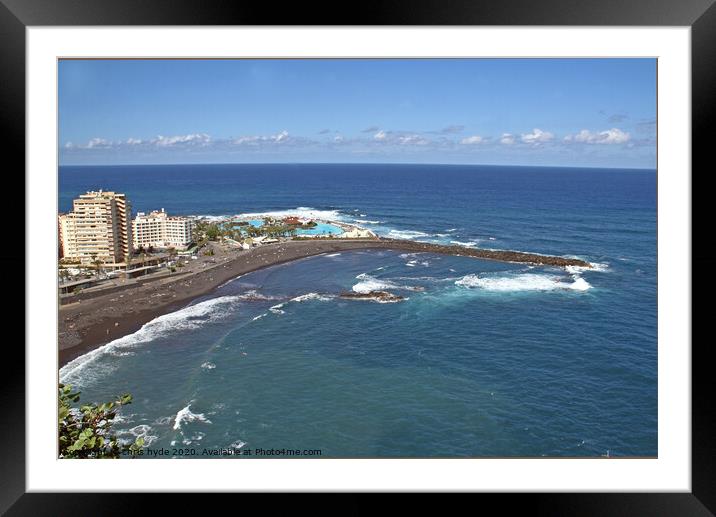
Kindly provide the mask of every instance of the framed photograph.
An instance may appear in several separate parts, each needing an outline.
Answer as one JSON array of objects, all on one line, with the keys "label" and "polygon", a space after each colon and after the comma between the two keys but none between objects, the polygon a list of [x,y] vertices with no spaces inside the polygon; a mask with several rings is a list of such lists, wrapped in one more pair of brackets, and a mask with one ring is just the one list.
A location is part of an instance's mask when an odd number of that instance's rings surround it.
[{"label": "framed photograph", "polygon": [[716,12],[709,2],[688,2],[677,9],[635,1],[616,13],[594,2],[569,11],[557,0],[540,9],[434,6],[398,6],[373,19],[317,21],[304,11],[289,21],[255,9],[179,4],[170,9],[130,9],[130,4],[10,2],[3,9],[4,117],[26,171],[26,338],[24,382],[13,378],[13,427],[3,427],[7,449],[3,508],[21,514],[75,507],[107,505],[85,492],[225,492],[282,491],[527,492],[544,512],[615,513],[628,504],[633,513],[709,514],[713,509],[713,448],[706,365],[692,336],[692,263],[710,264],[708,252],[692,251],[692,188],[692,162],[703,154],[710,121]]}]

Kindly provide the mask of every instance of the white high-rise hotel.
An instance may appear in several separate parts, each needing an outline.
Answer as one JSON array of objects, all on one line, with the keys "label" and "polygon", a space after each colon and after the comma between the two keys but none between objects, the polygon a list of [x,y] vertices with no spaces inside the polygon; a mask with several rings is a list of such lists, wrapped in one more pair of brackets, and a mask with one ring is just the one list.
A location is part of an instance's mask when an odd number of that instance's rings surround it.
[{"label": "white high-rise hotel", "polygon": [[140,212],[132,223],[133,244],[135,248],[144,247],[150,247],[164,248],[173,247],[179,249],[185,249],[192,241],[192,234],[193,224],[192,220],[184,217],[169,217],[162,208],[161,211],[153,211],[148,214]]},{"label": "white high-rise hotel", "polygon": [[87,192],[73,201],[73,211],[59,215],[60,256],[86,263],[97,259],[107,263],[120,263],[125,261],[125,257],[132,253],[132,230],[130,222],[131,205],[124,194],[99,190]]}]

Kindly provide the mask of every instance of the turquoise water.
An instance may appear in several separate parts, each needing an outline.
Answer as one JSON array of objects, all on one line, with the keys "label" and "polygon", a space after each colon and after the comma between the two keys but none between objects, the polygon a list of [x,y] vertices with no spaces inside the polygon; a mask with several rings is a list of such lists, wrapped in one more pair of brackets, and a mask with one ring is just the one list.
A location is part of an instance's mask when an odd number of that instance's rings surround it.
[{"label": "turquoise water", "polygon": [[[301,228],[297,229],[296,234],[298,236],[318,236],[339,235],[343,233],[343,229],[338,226],[329,223],[317,222],[316,226],[307,229]],[[263,227],[264,223],[263,219],[253,219],[248,221],[249,224],[257,228]],[[237,228],[241,228],[240,226],[236,226]]]},{"label": "turquoise water", "polygon": [[308,229],[297,229],[297,235],[339,235],[343,233],[343,231],[340,227],[330,224],[326,223],[318,222],[316,226]]},{"label": "turquoise water", "polygon": [[[272,213],[360,224],[384,236],[579,257],[599,265],[591,270],[543,268],[458,257],[383,251],[330,253],[244,275],[174,313],[160,317],[140,330],[65,366],[59,376],[82,389],[82,400],[103,400],[127,391],[136,397],[116,426],[125,438],[143,435],[152,447],[216,448],[220,447],[321,449],[323,457],[544,457],[653,456],[657,454],[657,338],[656,171],[462,166],[330,165],[225,166],[67,167],[60,168],[60,208],[68,209],[74,196],[89,189],[104,188],[127,193],[136,212],[163,206],[171,213],[225,216]],[[406,297],[401,303],[383,303],[342,299],[341,293],[381,289]]]}]

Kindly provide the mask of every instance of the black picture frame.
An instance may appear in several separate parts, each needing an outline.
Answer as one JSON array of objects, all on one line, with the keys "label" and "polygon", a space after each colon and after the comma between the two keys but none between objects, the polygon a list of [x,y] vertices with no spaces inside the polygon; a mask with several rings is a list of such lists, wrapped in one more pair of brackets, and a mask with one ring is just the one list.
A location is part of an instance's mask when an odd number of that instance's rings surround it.
[{"label": "black picture frame", "polygon": [[[716,7],[713,0],[603,0],[599,1],[547,0],[538,3],[522,0],[475,2],[456,0],[397,0],[368,5],[353,4],[289,3],[278,9],[274,4],[205,0],[0,0],[0,122],[5,128],[5,157],[14,156],[15,170],[25,170],[25,31],[28,26],[146,25],[427,25],[690,26],[692,41],[692,171],[683,171],[692,177],[692,212],[697,197],[709,195],[708,189],[693,189],[694,179],[706,176],[710,171],[691,172],[706,167],[711,142],[716,86]],[[502,512],[518,509],[539,515],[713,515],[716,510],[716,428],[716,412],[710,398],[713,388],[710,363],[707,359],[710,340],[696,340],[693,325],[697,315],[707,316],[708,304],[699,304],[692,298],[692,343],[682,343],[692,347],[692,489],[691,493],[547,494],[480,495],[484,499],[499,505]],[[146,508],[144,497],[130,494],[47,494],[25,493],[25,368],[25,356],[21,348],[7,346],[0,437],[1,458],[0,510],[10,515],[126,515]],[[692,240],[692,271],[712,271],[716,261],[708,241]],[[692,236],[712,236],[708,215],[692,213]],[[188,511],[193,503],[181,497],[162,497],[165,511],[175,504]],[[710,275],[701,275],[691,294],[710,292]],[[2,258],[2,268],[25,269],[23,257]],[[355,498],[341,506],[341,513],[358,511],[362,503]],[[206,512],[206,497],[196,505]]]}]

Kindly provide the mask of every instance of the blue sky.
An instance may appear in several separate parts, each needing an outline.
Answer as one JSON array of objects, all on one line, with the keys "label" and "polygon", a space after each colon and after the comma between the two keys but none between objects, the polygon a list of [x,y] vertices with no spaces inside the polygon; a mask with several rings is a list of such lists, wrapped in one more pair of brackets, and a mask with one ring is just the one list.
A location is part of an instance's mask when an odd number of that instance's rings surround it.
[{"label": "blue sky", "polygon": [[441,163],[655,168],[656,164],[656,59],[441,59],[327,60],[66,60],[59,62],[59,164],[248,163],[312,162],[391,163]]}]

